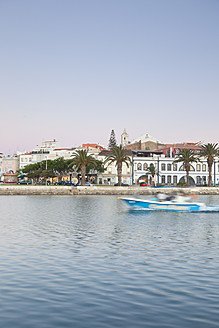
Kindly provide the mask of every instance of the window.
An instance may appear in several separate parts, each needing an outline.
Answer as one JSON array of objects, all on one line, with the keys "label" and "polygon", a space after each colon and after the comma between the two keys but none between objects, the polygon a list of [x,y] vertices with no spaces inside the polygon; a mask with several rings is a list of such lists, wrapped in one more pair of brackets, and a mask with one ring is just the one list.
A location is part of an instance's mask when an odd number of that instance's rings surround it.
[{"label": "window", "polygon": [[203,164],[202,167],[202,171],[206,171],[206,164]]},{"label": "window", "polygon": [[167,164],[167,171],[171,171],[171,164]]},{"label": "window", "polygon": [[167,183],[170,184],[171,184],[171,176],[169,176],[171,175],[167,176]]},{"label": "window", "polygon": [[[196,165],[196,170],[199,171],[201,170],[201,165],[199,164]],[[197,178],[198,178],[198,177],[197,176]],[[200,177],[199,176],[199,178],[200,178]]]},{"label": "window", "polygon": [[161,164],[161,170],[164,171],[166,170],[166,168],[165,164]]},{"label": "window", "polygon": [[203,176],[202,178],[203,184],[206,184],[206,176]]},{"label": "window", "polygon": [[146,163],[144,163],[144,170],[147,170],[148,168],[148,164]]},{"label": "window", "polygon": [[139,163],[137,165],[137,170],[142,170],[142,165],[143,164]]},{"label": "window", "polygon": [[[185,171],[185,165],[183,164],[179,169],[179,171]],[[194,167],[191,165],[190,166],[189,170],[191,171],[195,171]]]},{"label": "window", "polygon": [[201,177],[199,176],[197,176],[196,181],[197,185],[200,185],[201,183]]},{"label": "window", "polygon": [[179,171],[184,171],[185,169],[184,165],[182,165],[179,169]]},{"label": "window", "polygon": [[173,171],[177,171],[177,164],[173,164]]},{"label": "window", "polygon": [[127,167],[127,173],[130,173],[130,168]]},{"label": "window", "polygon": [[177,176],[173,176],[173,182],[176,186],[177,182]]},{"label": "window", "polygon": [[166,176],[162,175],[161,180],[162,184],[165,184],[165,177]]}]

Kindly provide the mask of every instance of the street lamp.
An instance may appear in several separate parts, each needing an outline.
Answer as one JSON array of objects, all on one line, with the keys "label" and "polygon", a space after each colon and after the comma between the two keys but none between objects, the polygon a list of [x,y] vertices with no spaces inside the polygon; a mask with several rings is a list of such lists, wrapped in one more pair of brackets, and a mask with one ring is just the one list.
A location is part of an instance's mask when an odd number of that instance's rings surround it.
[{"label": "street lamp", "polygon": [[[46,157],[46,175],[47,173],[47,155]],[[46,187],[47,185],[47,176],[46,178]]]}]

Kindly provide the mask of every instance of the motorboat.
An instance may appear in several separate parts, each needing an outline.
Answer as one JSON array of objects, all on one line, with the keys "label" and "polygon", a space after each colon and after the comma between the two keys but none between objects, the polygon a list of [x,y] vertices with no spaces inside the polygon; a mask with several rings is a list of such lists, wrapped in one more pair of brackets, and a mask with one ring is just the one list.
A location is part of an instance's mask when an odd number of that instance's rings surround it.
[{"label": "motorboat", "polygon": [[127,198],[119,197],[119,199],[123,201],[127,204],[132,208],[139,209],[153,210],[166,211],[199,211],[204,209],[206,204],[197,202],[192,202],[190,197],[180,196],[170,196],[164,195],[167,197],[158,197],[160,196],[155,197],[150,200],[141,199],[135,198]]}]

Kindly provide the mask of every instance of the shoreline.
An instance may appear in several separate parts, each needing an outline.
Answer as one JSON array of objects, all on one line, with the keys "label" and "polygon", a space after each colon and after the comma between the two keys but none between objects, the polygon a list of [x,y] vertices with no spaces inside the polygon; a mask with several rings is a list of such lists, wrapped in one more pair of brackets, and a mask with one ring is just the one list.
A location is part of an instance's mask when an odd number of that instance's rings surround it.
[{"label": "shoreline", "polygon": [[167,194],[181,192],[183,191],[184,193],[189,194],[193,193],[199,195],[219,195],[219,187],[146,187],[132,186],[128,187],[102,186],[87,187],[87,186],[74,187],[64,186],[36,186],[4,185],[0,185],[0,196],[3,195],[136,195],[134,194],[143,195],[152,195],[156,194],[160,192]]}]

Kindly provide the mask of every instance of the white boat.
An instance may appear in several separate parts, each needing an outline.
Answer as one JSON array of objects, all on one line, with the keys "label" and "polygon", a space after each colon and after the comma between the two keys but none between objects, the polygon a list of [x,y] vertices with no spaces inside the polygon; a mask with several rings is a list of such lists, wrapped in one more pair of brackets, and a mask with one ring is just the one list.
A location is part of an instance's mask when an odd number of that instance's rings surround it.
[{"label": "white boat", "polygon": [[132,208],[144,209],[149,210],[170,211],[197,211],[204,210],[205,208],[205,204],[197,202],[192,202],[189,197],[175,196],[173,199],[166,197],[166,201],[165,199],[160,199],[156,197],[150,200],[147,200],[135,198],[125,198],[121,197],[119,198],[127,204]]}]

